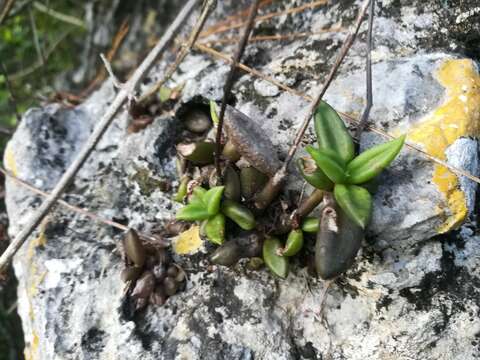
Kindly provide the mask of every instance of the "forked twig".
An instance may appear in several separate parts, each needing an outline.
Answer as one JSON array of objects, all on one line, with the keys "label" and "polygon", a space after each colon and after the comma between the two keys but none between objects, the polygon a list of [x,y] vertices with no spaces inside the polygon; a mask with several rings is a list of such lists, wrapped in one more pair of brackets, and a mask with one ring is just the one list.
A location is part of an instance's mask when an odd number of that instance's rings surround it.
[{"label": "forked twig", "polygon": [[361,137],[362,132],[367,122],[373,102],[372,79],[372,65],[371,60],[372,42],[373,24],[374,16],[375,0],[371,0],[368,19],[367,44],[366,67],[366,98],[367,102],[361,116],[360,121],[355,132],[354,138],[360,143]]},{"label": "forked twig", "polygon": [[253,0],[253,2],[248,17],[243,34],[233,59],[223,90],[223,97],[219,114],[218,119],[216,138],[215,163],[218,178],[221,178],[220,160],[222,131],[226,106],[234,81],[234,76],[236,72],[236,68],[243,54],[251,32],[253,28],[255,17],[257,13],[260,0]]},{"label": "forked twig", "polygon": [[[256,77],[264,80],[274,85],[287,92],[302,98],[307,101],[312,102],[313,98],[308,95],[290,87],[276,80],[270,76],[264,74],[259,71],[249,67],[245,64],[239,63],[236,67]],[[470,173],[459,168],[451,165],[446,162],[431,155],[419,147],[405,141],[404,146],[422,155],[428,160],[447,168],[458,176],[463,176],[479,184],[480,184],[480,178],[471,174]],[[226,55],[206,46],[199,44],[195,44],[197,49],[215,58],[220,59],[228,63],[232,63],[232,60]],[[392,141],[395,137],[386,132],[371,125],[366,124],[365,129],[370,131]],[[359,120],[351,115],[340,111],[337,111],[346,122],[352,123],[358,126]]]},{"label": "forked twig", "polygon": [[174,73],[179,65],[190,52],[198,37],[209,15],[214,9],[217,3],[217,0],[206,0],[202,11],[192,31],[186,44],[182,45],[182,49],[177,56],[174,63],[170,66],[165,74],[162,78],[151,87],[140,97],[139,102],[143,102],[159,90]]},{"label": "forked twig", "polygon": [[113,101],[99,121],[96,127],[73,162],[72,162],[50,194],[42,204],[35,211],[28,220],[23,229],[16,236],[5,251],[0,258],[0,273],[5,271],[12,258],[33,231],[52,208],[83,165],[105,132],[117,113],[130,95],[133,93],[136,86],[143,78],[155,62],[160,54],[165,50],[180,27],[186,20],[199,0],[189,0],[184,6],[174,21],[165,32],[162,37],[136,70],[128,81],[120,90]]},{"label": "forked twig", "polygon": [[34,16],[33,12],[31,7],[28,7],[28,9],[30,24],[32,31],[33,38],[36,51],[37,52],[38,60],[41,64],[41,66],[44,66],[46,61],[42,50],[41,47],[38,35],[38,33]]},{"label": "forked twig", "polygon": [[[64,207],[74,212],[109,226],[111,226],[123,231],[127,231],[129,227],[111,220],[102,217],[83,208],[70,204],[62,199],[58,199],[57,202]],[[6,177],[10,178],[16,182],[23,187],[43,197],[47,197],[51,195],[47,192],[46,192],[35,187],[29,183],[21,179],[14,175],[10,172],[2,167],[0,167],[0,172]],[[154,238],[150,236],[137,231],[140,236],[146,240],[153,242],[158,242],[164,245],[168,245],[168,243],[157,238]]]},{"label": "forked twig", "polygon": [[287,170],[311,120],[317,107],[334,78],[342,62],[352,45],[358,33],[369,4],[371,0],[365,0],[362,5],[359,12],[352,31],[349,34],[343,44],[339,54],[324,83],[316,97],[312,101],[303,122],[296,135],[294,142],[289,150],[286,158],[281,167],[269,181],[263,191],[259,192],[255,200],[255,206],[259,209],[265,209],[271,202],[281,189],[284,181],[287,175]]}]

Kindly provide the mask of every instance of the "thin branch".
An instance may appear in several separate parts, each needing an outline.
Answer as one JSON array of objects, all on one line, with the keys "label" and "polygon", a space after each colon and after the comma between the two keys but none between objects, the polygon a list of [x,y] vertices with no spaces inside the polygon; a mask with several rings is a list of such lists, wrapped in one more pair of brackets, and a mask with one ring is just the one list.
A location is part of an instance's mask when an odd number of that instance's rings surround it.
[{"label": "thin branch", "polygon": [[204,26],[205,23],[208,18],[209,14],[213,11],[217,4],[217,0],[206,0],[202,11],[188,39],[187,43],[182,46],[182,49],[177,56],[174,63],[171,65],[163,77],[156,83],[151,87],[140,97],[139,102],[143,102],[159,90],[174,73],[179,65],[190,52]]},{"label": "thin branch", "polygon": [[[326,0],[317,0],[317,1],[282,11],[275,12],[260,16],[255,19],[255,23],[262,22],[280,16],[293,14],[297,13],[302,12],[307,9],[310,9],[327,4],[329,2]],[[214,30],[208,30],[204,33],[200,34],[200,38],[204,38],[214,34],[219,34],[231,30],[243,27],[245,26],[247,22],[241,22],[236,24],[235,24],[213,29]]]},{"label": "thin branch", "polygon": [[371,0],[370,5],[368,21],[367,44],[366,71],[366,97],[367,101],[355,133],[355,138],[360,144],[361,136],[362,132],[368,120],[371,108],[373,105],[372,77],[372,67],[371,58],[372,44],[373,46],[372,40],[373,26],[374,14],[375,0]]},{"label": "thin branch", "polygon": [[37,29],[32,9],[30,6],[28,9],[30,24],[32,31],[34,43],[38,58],[38,62],[43,66],[45,65],[46,61],[40,45]]},{"label": "thin branch", "polygon": [[[18,123],[21,121],[21,117],[18,110],[17,103],[16,99],[14,95],[12,86],[8,75],[7,70],[3,62],[0,59],[0,67],[4,77],[7,90],[9,93],[9,101],[14,112]],[[11,135],[10,131],[7,135]],[[0,132],[4,132],[1,129]]]},{"label": "thin branch", "polygon": [[85,23],[81,20],[73,16],[67,15],[52,9],[37,1],[34,1],[33,5],[35,9],[63,22],[86,29],[86,27]]},{"label": "thin branch", "polygon": [[216,140],[215,161],[215,165],[217,172],[217,176],[221,178],[220,160],[222,131],[227,101],[234,83],[234,77],[236,72],[236,68],[244,52],[248,39],[253,28],[255,18],[257,13],[260,0],[254,0],[250,10],[242,37],[238,46],[232,62],[230,68],[223,90],[223,97],[219,114],[217,127]]},{"label": "thin branch", "polygon": [[6,19],[9,19],[19,14],[28,6],[34,1],[32,0],[26,0],[16,6],[16,8],[11,11],[10,12],[7,17]]},{"label": "thin branch", "polygon": [[[124,225],[100,216],[85,209],[71,204],[61,199],[58,199],[57,202],[64,207],[74,212],[82,215],[92,220],[102,223],[106,225],[111,226],[123,231],[127,231],[129,227]],[[51,195],[49,193],[37,188],[29,183],[17,177],[13,174],[7,170],[0,166],[0,173],[9,178],[13,180],[23,187],[43,197],[47,198]],[[140,236],[148,241],[157,242],[161,241],[161,239],[155,238],[145,234],[139,233]],[[168,245],[165,241],[164,245]]]},{"label": "thin branch", "polygon": [[99,120],[98,124],[82,148],[77,156],[65,172],[49,196],[35,211],[30,217],[22,230],[16,236],[5,251],[0,258],[0,273],[4,271],[15,254],[42,220],[49,212],[74,178],[89,156],[113,120],[116,114],[125,102],[134,91],[136,87],[150,69],[157,59],[165,50],[179,29],[190,15],[199,0],[189,0],[184,6],[174,21],[165,32],[163,36],[136,70],[128,81],[120,90],[113,101],[104,114]]},{"label": "thin branch", "polygon": [[102,54],[101,52],[100,57],[104,65],[106,70],[112,81],[114,86],[118,89],[122,87],[122,84],[118,79],[114,73],[110,63],[103,53]]},{"label": "thin branch", "polygon": [[5,20],[8,16],[14,4],[15,0],[7,0],[7,1],[4,6],[1,13],[0,14],[0,26],[2,25]]},{"label": "thin branch", "polygon": [[[346,30],[344,27],[337,26],[337,27],[328,28],[313,32],[304,32],[284,34],[266,35],[262,35],[251,37],[248,42],[251,43],[255,42],[270,41],[277,41],[293,39],[300,38],[310,37],[327,33],[342,32]],[[225,38],[203,42],[202,45],[206,45],[208,46],[222,44],[234,44],[239,42],[241,37],[228,37]]]},{"label": "thin branch", "polygon": [[[224,28],[230,26],[234,21],[245,18],[248,14],[249,12],[249,8],[246,9],[232,15],[228,16],[222,21],[220,21],[216,23],[202,33],[201,37],[209,36],[205,34],[208,34],[220,28]],[[263,7],[268,5],[274,1],[272,0],[262,0],[259,5],[259,9]]]},{"label": "thin branch", "polygon": [[304,120],[300,128],[297,132],[294,142],[290,148],[286,158],[282,166],[270,180],[265,189],[259,192],[255,201],[255,206],[259,209],[265,209],[271,202],[281,189],[284,181],[287,175],[287,169],[294,156],[317,107],[334,78],[340,66],[353,43],[359,30],[368,7],[370,0],[365,0],[361,7],[354,25],[353,31],[350,32],[343,44],[338,57],[330,71],[325,82],[317,95],[311,103]]}]

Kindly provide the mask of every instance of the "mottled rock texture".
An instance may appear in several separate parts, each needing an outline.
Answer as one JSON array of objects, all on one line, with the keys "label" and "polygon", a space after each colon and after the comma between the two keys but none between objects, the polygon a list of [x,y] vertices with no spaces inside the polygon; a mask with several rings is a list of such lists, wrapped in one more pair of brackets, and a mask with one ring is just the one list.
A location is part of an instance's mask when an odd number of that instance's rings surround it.
[{"label": "mottled rock texture", "polygon": [[[457,176],[408,148],[381,177],[369,234],[354,268],[332,284],[325,306],[326,325],[315,320],[324,284],[307,273],[304,257],[294,262],[288,279],[279,281],[266,271],[251,272],[242,263],[233,269],[218,267],[208,270],[207,253],[213,249],[208,244],[193,256],[175,256],[189,273],[186,291],[169,299],[163,307],[151,307],[133,316],[122,303],[123,286],[118,277],[123,264],[116,247],[122,235],[117,231],[58,207],[17,255],[14,266],[19,282],[19,312],[23,320],[28,359],[417,359],[468,360],[478,358],[480,339],[480,238],[475,216],[475,184]],[[478,145],[480,102],[480,81],[475,62],[479,55],[479,13],[469,1],[383,1],[377,2],[374,36],[374,104],[370,121],[377,128],[395,135],[408,131],[410,143],[451,164],[479,175]],[[122,111],[66,194],[65,200],[145,231],[170,219],[177,206],[159,184],[176,181],[172,156],[180,125],[170,113],[158,115],[151,126],[136,134],[126,134],[127,114]],[[6,151],[5,164],[14,174],[46,190],[51,189],[76,153],[115,94],[108,82],[85,103],[72,110],[53,105],[28,111]],[[313,95],[326,74],[346,33],[329,32],[292,40],[260,42],[249,45],[243,62],[299,91]],[[249,75],[241,74],[233,91],[232,105],[253,118],[269,134],[279,156],[283,158],[309,102]],[[184,106],[220,99],[228,65],[196,51],[185,60],[169,86],[185,83],[180,102]],[[360,1],[341,1],[295,14],[272,18],[257,25],[255,35],[284,34],[351,25]],[[326,98],[338,110],[358,117],[364,104],[364,84],[365,26]],[[11,181],[7,182],[7,203],[13,236],[41,200]],[[207,26],[247,7],[247,1],[221,1]],[[263,7],[261,14],[291,8],[304,2],[283,0]],[[146,83],[158,78],[172,57],[170,53],[154,70]],[[369,131],[362,138],[362,149],[384,139]],[[299,188],[299,179],[293,172],[288,186]],[[232,54],[234,46],[222,44],[217,48]],[[313,131],[309,131],[305,142],[313,142]]]}]

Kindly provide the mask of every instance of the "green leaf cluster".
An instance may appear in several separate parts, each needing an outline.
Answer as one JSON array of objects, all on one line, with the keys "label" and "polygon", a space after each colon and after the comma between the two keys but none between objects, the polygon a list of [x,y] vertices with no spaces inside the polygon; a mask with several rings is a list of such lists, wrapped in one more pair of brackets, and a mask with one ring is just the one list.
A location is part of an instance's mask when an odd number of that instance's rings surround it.
[{"label": "green leaf cluster", "polygon": [[376,177],[393,161],[400,151],[405,141],[405,135],[391,141],[372,147],[355,157],[355,150],[353,140],[343,121],[333,108],[323,101],[316,110],[314,117],[315,131],[317,136],[318,148],[308,145],[306,149],[316,166],[306,166],[305,159],[300,159],[297,164],[300,172],[306,181],[316,188],[328,191],[333,190],[334,196],[338,204],[345,212],[351,220],[364,229],[369,221],[372,209],[372,197],[366,188],[361,186]]},{"label": "green leaf cluster", "polygon": [[198,186],[193,189],[192,194],[187,205],[182,208],[177,212],[176,217],[179,220],[192,221],[202,221],[202,230],[206,237],[214,244],[221,245],[225,240],[225,230],[226,216],[234,222],[240,227],[245,230],[251,230],[256,226],[256,222],[252,213],[248,208],[236,202],[227,199],[223,200],[224,186],[219,186],[213,187],[208,190]]}]

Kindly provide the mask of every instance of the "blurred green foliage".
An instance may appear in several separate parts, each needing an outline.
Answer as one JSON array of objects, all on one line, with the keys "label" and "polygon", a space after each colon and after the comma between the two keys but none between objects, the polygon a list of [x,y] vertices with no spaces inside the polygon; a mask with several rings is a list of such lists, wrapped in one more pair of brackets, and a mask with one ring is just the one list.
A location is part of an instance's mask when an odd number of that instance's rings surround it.
[{"label": "blurred green foliage", "polygon": [[[81,44],[86,32],[84,28],[61,19],[57,14],[75,18],[82,22],[85,2],[62,0],[32,1],[26,7],[19,8],[25,1],[17,0],[10,15],[0,27],[0,59],[5,67],[11,84],[12,91],[16,100],[17,112],[21,114],[29,108],[38,104],[39,100],[55,92],[54,78],[63,72],[73,69],[78,62],[78,44]],[[14,127],[16,123],[16,116],[9,98],[10,94],[6,85],[4,75],[0,71],[0,126],[7,127]],[[34,22],[37,35],[40,54],[37,50],[34,38]],[[39,7],[47,10],[40,11]],[[42,57],[45,61],[42,66]]]}]

